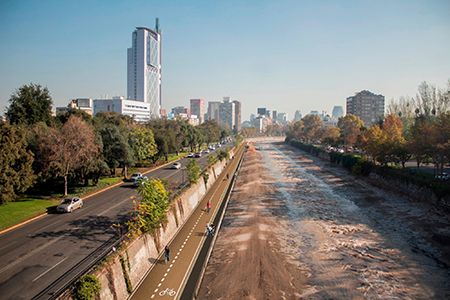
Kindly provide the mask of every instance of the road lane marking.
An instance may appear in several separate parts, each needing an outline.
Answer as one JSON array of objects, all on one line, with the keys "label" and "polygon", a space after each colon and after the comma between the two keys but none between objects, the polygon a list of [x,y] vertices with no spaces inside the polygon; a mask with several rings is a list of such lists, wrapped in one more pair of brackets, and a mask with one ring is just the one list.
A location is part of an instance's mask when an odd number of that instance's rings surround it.
[{"label": "road lane marking", "polygon": [[158,288],[154,290],[154,292],[155,294],[158,290]]},{"label": "road lane marking", "polygon": [[167,273],[166,273],[162,276],[165,277],[169,274]]},{"label": "road lane marking", "polygon": [[154,294],[150,297],[153,298],[155,297],[155,294]]},{"label": "road lane marking", "polygon": [[128,202],[136,197],[134,196],[132,196],[125,199],[126,200],[121,201],[110,207],[97,215],[100,216],[101,216],[105,214],[111,210],[117,207],[118,206],[122,205],[123,203]]},{"label": "road lane marking", "polygon": [[162,283],[165,279],[164,276],[161,280]]},{"label": "road lane marking", "polygon": [[55,243],[64,237],[66,237],[66,235],[63,235],[49,242],[47,242],[36,248],[25,255],[17,259],[0,269],[0,274],[12,267],[22,262],[26,259],[33,255],[37,252]]},{"label": "road lane marking", "polygon": [[66,257],[56,264],[49,269],[44,272],[40,275],[31,281],[33,282],[37,281],[40,278],[56,267],[67,259],[67,257]]},{"label": "road lane marking", "polygon": [[158,286],[159,287],[163,284],[159,283]]}]

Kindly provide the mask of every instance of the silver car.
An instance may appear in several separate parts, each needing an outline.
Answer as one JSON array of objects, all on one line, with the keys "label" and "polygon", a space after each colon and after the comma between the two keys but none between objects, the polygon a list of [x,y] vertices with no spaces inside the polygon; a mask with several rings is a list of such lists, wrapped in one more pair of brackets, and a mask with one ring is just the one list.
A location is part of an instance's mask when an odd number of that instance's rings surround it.
[{"label": "silver car", "polygon": [[74,197],[72,198],[67,198],[63,200],[62,200],[61,204],[57,206],[56,210],[58,211],[56,212],[67,213],[65,212],[69,213],[76,209],[80,208],[83,206],[83,202],[80,198]]},{"label": "silver car", "polygon": [[173,163],[170,167],[172,169],[180,169],[181,168],[181,164],[178,162]]}]

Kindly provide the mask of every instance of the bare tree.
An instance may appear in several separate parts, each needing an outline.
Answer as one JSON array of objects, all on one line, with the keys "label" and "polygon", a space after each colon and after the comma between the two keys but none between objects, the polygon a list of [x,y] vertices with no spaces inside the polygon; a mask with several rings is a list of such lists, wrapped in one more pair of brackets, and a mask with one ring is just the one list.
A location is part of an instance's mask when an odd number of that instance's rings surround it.
[{"label": "bare tree", "polygon": [[92,160],[97,158],[100,152],[99,146],[96,142],[94,130],[86,123],[77,117],[71,116],[61,129],[51,128],[40,137],[39,144],[41,148],[41,153],[46,153],[47,167],[53,169],[57,175],[64,178],[64,195],[68,195],[68,177],[74,170],[90,163]]}]

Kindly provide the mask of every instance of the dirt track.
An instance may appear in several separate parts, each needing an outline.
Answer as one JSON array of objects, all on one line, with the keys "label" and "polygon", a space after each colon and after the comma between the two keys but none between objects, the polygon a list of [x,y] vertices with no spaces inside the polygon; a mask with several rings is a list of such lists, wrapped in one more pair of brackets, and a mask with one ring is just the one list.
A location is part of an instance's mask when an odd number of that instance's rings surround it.
[{"label": "dirt track", "polygon": [[331,167],[324,162],[312,158],[281,144],[266,143],[259,144],[261,151],[251,147],[247,153],[220,232],[200,290],[199,299],[441,299],[448,299],[450,295],[449,251],[450,229],[448,217],[425,204],[415,203],[357,180],[342,169]]}]

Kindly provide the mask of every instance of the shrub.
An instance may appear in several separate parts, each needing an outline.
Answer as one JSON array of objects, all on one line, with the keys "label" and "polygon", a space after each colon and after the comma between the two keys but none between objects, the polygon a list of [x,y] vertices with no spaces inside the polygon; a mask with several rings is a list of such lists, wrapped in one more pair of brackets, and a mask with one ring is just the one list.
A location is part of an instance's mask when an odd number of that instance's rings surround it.
[{"label": "shrub", "polygon": [[96,296],[99,295],[100,289],[101,289],[101,285],[98,279],[93,275],[89,274],[90,275],[83,275],[77,283],[75,290],[73,295],[75,300],[90,300],[95,299]]},{"label": "shrub", "polygon": [[188,164],[187,165],[187,171],[189,180],[191,184],[194,183],[196,183],[200,177],[201,171],[200,167],[194,159],[190,159]]}]

